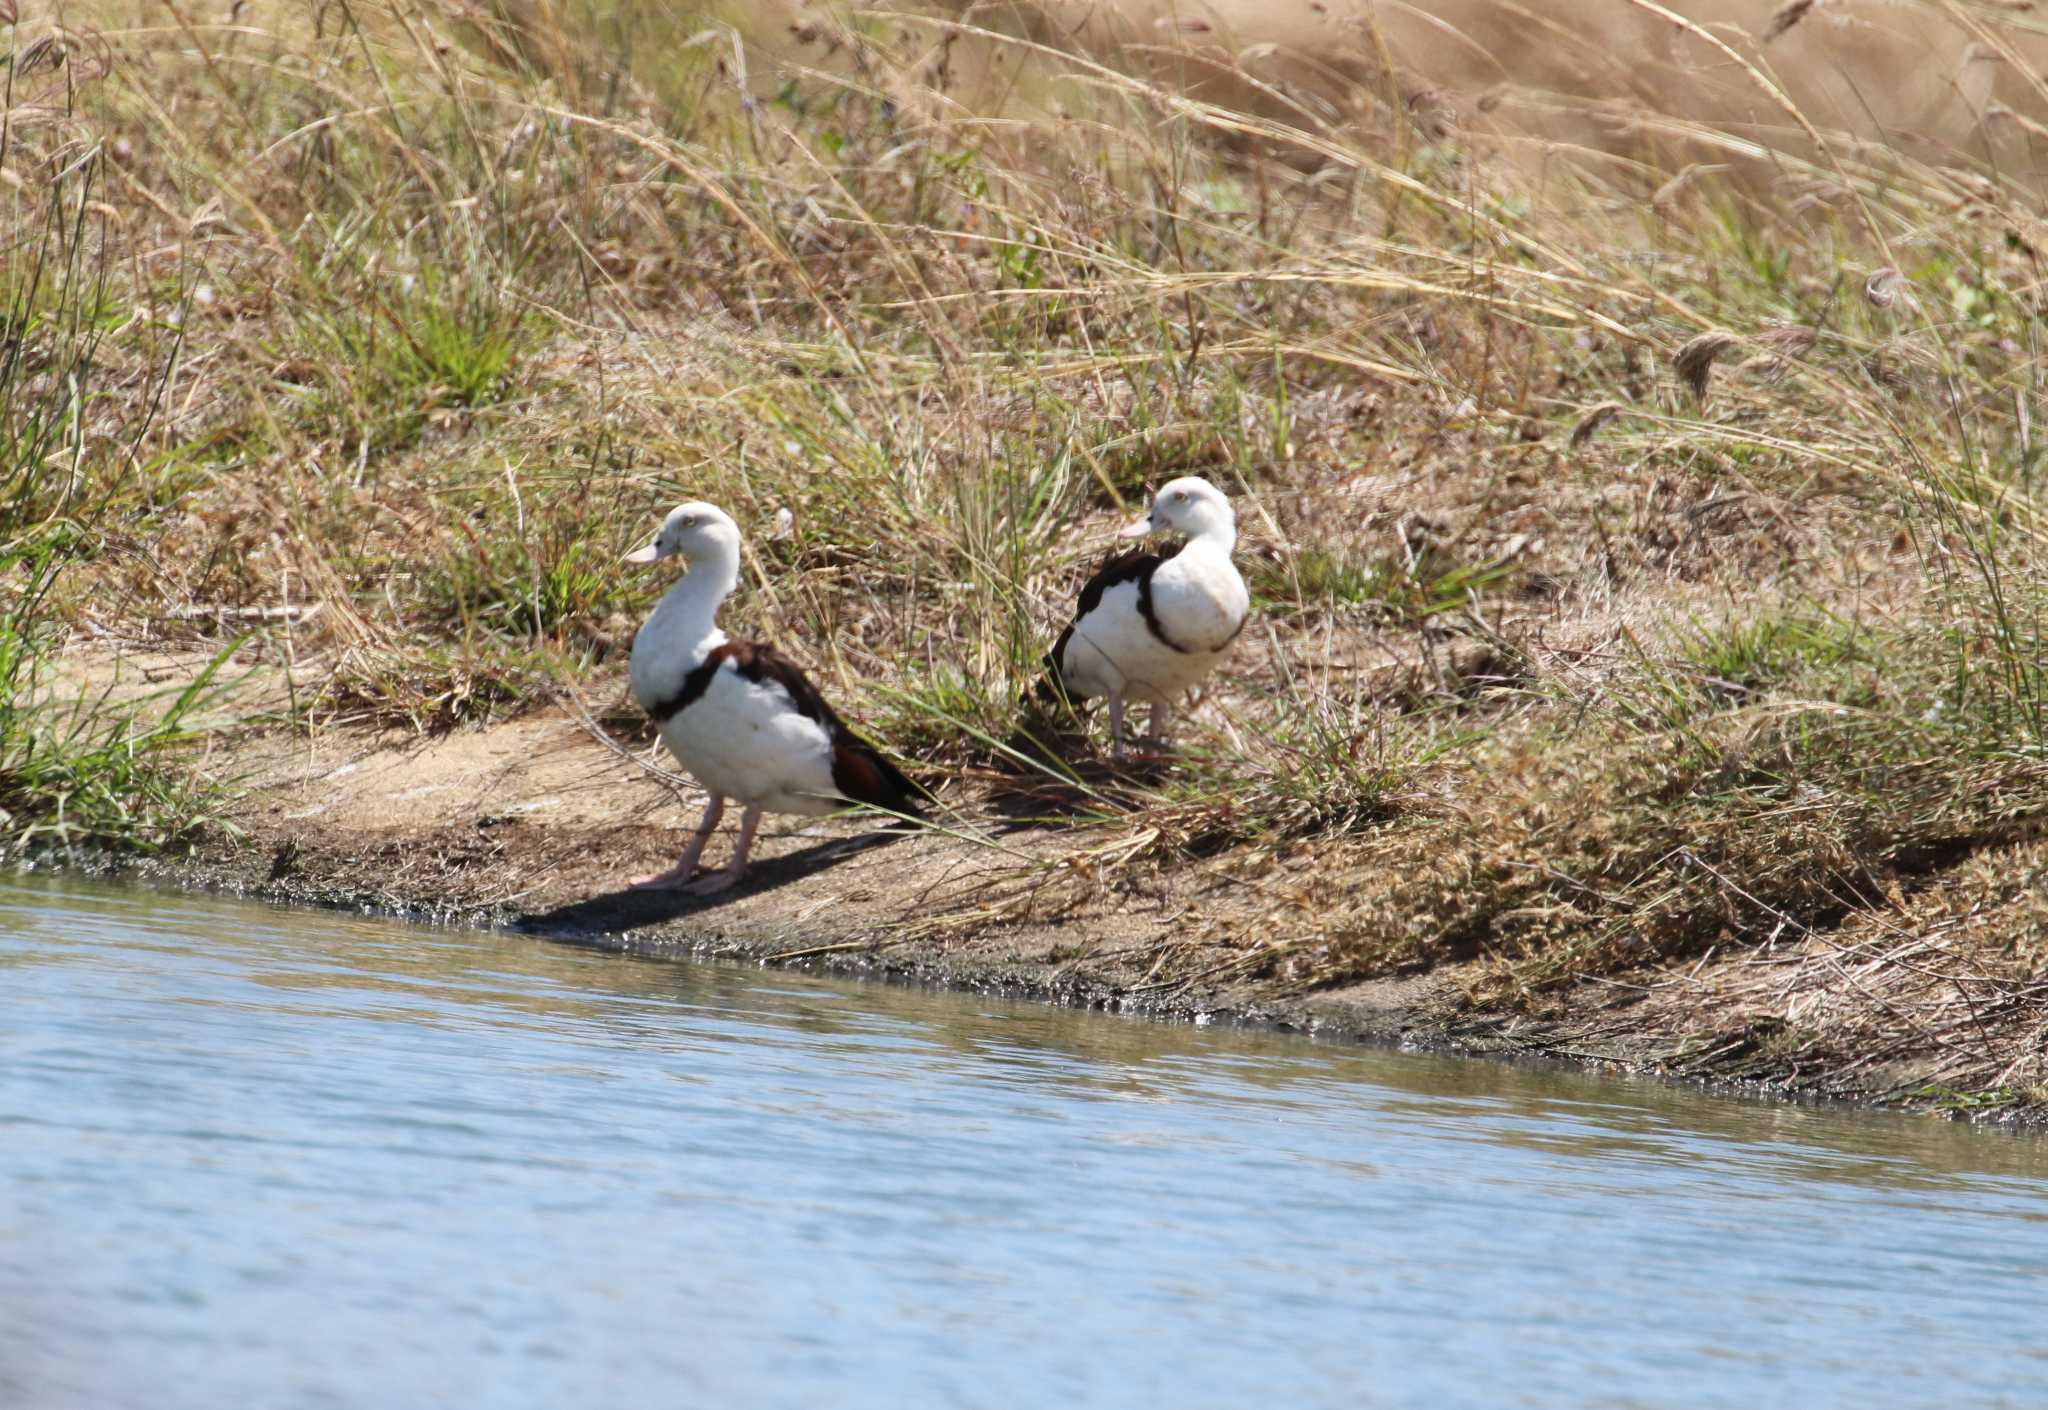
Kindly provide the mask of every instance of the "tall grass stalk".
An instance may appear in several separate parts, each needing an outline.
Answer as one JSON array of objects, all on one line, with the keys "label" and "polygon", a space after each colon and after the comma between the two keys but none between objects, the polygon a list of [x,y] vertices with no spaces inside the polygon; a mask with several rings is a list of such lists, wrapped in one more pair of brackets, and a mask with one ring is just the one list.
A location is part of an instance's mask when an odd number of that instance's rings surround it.
[{"label": "tall grass stalk", "polygon": [[[62,592],[68,570],[100,552],[107,527],[137,507],[135,475],[180,344],[168,337],[162,366],[137,368],[129,415],[109,425],[102,413],[103,349],[123,318],[112,275],[103,191],[104,155],[91,146],[67,154],[34,192],[17,194],[8,213],[11,248],[0,270],[0,521],[0,858],[100,846],[152,850],[178,842],[206,813],[205,795],[175,761],[180,747],[195,737],[192,721],[214,702],[217,678],[232,644],[165,699],[123,703],[67,688],[55,675],[53,660],[67,630]],[[7,131],[0,127],[0,167],[6,162]]]}]

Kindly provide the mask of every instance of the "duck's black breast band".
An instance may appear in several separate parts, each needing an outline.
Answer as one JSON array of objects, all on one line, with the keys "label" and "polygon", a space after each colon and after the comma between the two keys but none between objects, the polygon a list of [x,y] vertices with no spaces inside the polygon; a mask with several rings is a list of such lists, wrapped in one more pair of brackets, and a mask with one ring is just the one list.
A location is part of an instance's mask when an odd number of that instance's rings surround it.
[{"label": "duck's black breast band", "polygon": [[[1074,614],[1045,659],[1046,673],[1033,692],[1042,703],[1054,704],[1064,695],[1074,698],[1065,678],[1066,653],[1082,620],[1099,607],[1106,591],[1126,583],[1135,583],[1138,590],[1137,608],[1151,636],[1179,654],[1205,654],[1202,649],[1185,647],[1167,634],[1158,619],[1152,593],[1153,577],[1159,567],[1178,553],[1181,546],[1175,546],[1160,554],[1134,548],[1108,557],[1081,591]],[[1239,636],[1249,618],[1248,611],[1213,651],[1221,652]]]},{"label": "duck's black breast band", "polygon": [[1054,662],[1063,661],[1065,649],[1077,624],[1100,605],[1103,596],[1110,589],[1128,582],[1136,583],[1138,593],[1137,607],[1149,633],[1159,642],[1179,654],[1202,654],[1227,648],[1243,629],[1249,617],[1248,613],[1238,621],[1224,641],[1214,648],[1190,647],[1176,641],[1167,633],[1158,617],[1153,596],[1153,578],[1159,567],[1180,551],[1177,545],[1161,554],[1135,548],[1112,556],[1106,560],[1081,591],[1073,619],[1055,644],[1051,657]]},{"label": "duck's black breast band", "polygon": [[1186,646],[1172,639],[1164,629],[1157,617],[1152,597],[1152,574],[1148,572],[1139,579],[1138,608],[1150,634],[1165,646],[1179,654],[1211,654],[1222,651],[1231,645],[1242,631],[1249,619],[1249,612],[1243,615],[1222,641],[1215,648],[1199,648]]},{"label": "duck's black breast band", "polygon": [[658,700],[646,710],[649,716],[659,724],[664,724],[704,695],[716,674],[730,653],[730,642],[713,649],[699,665],[686,674],[678,690],[671,696]]},{"label": "duck's black breast band", "polygon": [[1156,562],[1138,578],[1138,610],[1150,634],[1161,643],[1179,654],[1193,654],[1193,648],[1186,647],[1172,639],[1165,630],[1157,616],[1152,593],[1153,570],[1158,566]]},{"label": "duck's black breast band", "polygon": [[1105,592],[1127,583],[1135,583],[1138,591],[1138,609],[1150,633],[1163,644],[1177,652],[1187,653],[1188,649],[1173,641],[1164,631],[1157,617],[1152,596],[1152,581],[1157,569],[1180,550],[1175,546],[1162,554],[1134,548],[1109,557],[1082,589],[1072,621],[1055,647],[1054,658],[1059,659],[1075,625],[1099,607]]},{"label": "duck's black breast band", "polygon": [[811,682],[794,662],[769,643],[731,640],[712,649],[700,664],[686,674],[674,695],[656,702],[647,712],[659,723],[665,723],[705,695],[718,671],[729,662],[739,676],[755,684],[776,684],[784,690],[797,712],[825,727],[830,734],[843,728],[843,723]]},{"label": "duck's black breast band", "polygon": [[1158,617],[1153,597],[1153,578],[1158,568],[1172,553],[1162,556],[1145,555],[1149,559],[1133,573],[1138,587],[1138,610],[1150,634],[1159,642],[1179,654],[1212,654],[1228,647],[1242,631],[1249,618],[1248,612],[1240,618],[1223,640],[1215,648],[1201,648],[1187,646],[1173,639],[1164,628]]}]

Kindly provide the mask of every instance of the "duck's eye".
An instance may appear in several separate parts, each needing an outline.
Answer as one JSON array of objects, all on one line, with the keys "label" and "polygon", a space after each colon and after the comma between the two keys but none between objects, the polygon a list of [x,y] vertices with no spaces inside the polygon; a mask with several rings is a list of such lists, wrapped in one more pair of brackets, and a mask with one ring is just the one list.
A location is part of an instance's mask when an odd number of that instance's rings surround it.
[{"label": "duck's eye", "polygon": [[1173,497],[1176,502],[1186,502],[1190,495],[1185,491],[1176,491]]},{"label": "duck's eye", "polygon": [[684,529],[695,528],[697,521],[696,516],[685,516],[681,521],[680,526]]}]

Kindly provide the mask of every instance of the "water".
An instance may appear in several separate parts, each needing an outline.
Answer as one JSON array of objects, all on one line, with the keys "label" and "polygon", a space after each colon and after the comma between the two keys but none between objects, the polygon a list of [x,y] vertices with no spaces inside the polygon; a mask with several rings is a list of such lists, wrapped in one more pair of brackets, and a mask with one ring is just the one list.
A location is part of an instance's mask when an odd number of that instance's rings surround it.
[{"label": "water", "polygon": [[2048,1406],[2048,1143],[1917,1120],[1704,1097],[1667,1087],[1068,1012],[986,999],[612,955],[535,941],[33,879],[0,885],[0,1404],[30,1407],[562,1406],[601,1403],[720,1406]]}]

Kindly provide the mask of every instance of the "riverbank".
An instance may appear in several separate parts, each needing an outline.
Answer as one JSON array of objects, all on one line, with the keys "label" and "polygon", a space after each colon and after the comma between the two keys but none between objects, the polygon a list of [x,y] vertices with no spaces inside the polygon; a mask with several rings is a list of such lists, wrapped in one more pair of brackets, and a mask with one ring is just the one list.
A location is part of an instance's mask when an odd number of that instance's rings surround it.
[{"label": "riverbank", "polygon": [[[955,988],[991,989],[1072,1004],[1198,1020],[1237,1019],[1443,1048],[1465,1040],[1480,1048],[1490,1021],[1460,1021],[1443,976],[1381,980],[1311,997],[1200,976],[1202,960],[1228,961],[1217,927],[1245,923],[1258,907],[1231,897],[1228,874],[1179,876],[1170,887],[1129,889],[1094,886],[1082,874],[1123,840],[1118,830],[1078,826],[978,827],[955,812],[934,831],[895,834],[860,819],[771,819],[760,837],[757,866],[736,890],[709,898],[627,891],[627,878],[664,866],[686,837],[702,795],[681,800],[640,751],[625,753],[594,738],[590,719],[548,710],[534,717],[428,740],[399,734],[245,739],[240,755],[245,791],[227,816],[234,828],[213,833],[192,855],[142,864],[147,879],[292,903],[366,909],[434,923],[482,925],[651,953],[694,953],[910,978]],[[1163,954],[1178,947],[1174,978],[1158,979]]]},{"label": "riverbank", "polygon": [[[1276,933],[1275,894],[1300,896],[1300,925],[1354,862],[1303,847],[1257,878],[1228,853],[1191,865],[1118,870],[1133,841],[1127,820],[1028,826],[1005,823],[1000,790],[948,790],[942,831],[898,835],[857,820],[770,819],[754,874],[737,890],[714,898],[626,892],[626,878],[661,867],[684,842],[702,796],[677,788],[642,736],[614,736],[588,709],[551,708],[502,723],[426,737],[401,731],[237,729],[232,738],[235,798],[192,855],[151,859],[135,869],[149,881],[291,903],[362,910],[442,924],[482,926],[642,953],[711,955],[1037,998],[1063,1004],[1197,1022],[1241,1022],[1463,1055],[1546,1058],[1785,1095],[1866,1102],[2037,1125],[2048,1107],[2014,1083],[1992,1093],[1943,1082],[1961,1053],[1975,1066],[2038,1061],[2038,1012],[1986,998],[1965,1029],[1903,1019],[1937,985],[1969,1000],[1965,963],[2036,917],[2032,847],[1966,859],[1930,878],[1912,896],[1844,916],[1830,931],[1788,934],[1569,987],[1541,1007],[1501,1003],[1494,964],[1477,955],[1313,988],[1245,960],[1298,937]],[[195,663],[161,656],[120,671],[104,660],[91,677],[102,691],[136,679],[172,680]],[[244,691],[277,690],[276,673],[258,671]]]},{"label": "riverbank", "polygon": [[[1772,73],[1835,26],[1816,11],[1673,29],[1617,73],[1610,24],[1562,10],[1528,34],[1485,34],[1529,87],[1433,71],[1427,42],[1308,6],[1313,43],[1165,24],[1101,38],[1031,13],[805,8],[780,24],[624,4],[246,4],[220,26],[97,0],[21,26],[0,209],[22,258],[0,265],[0,393],[25,428],[0,459],[0,852],[158,852],[167,871],[272,893],[924,973],[1193,1013],[1261,1012],[1429,1043],[1508,1046],[1982,1115],[2048,1103],[2048,853],[2048,536],[2038,432],[2047,212],[2029,135],[2048,130],[2026,30],[1999,16],[1916,16],[1896,50],[1842,56],[1890,116]],[[621,564],[675,502],[695,497],[731,512],[748,544],[725,628],[778,643],[860,729],[941,793],[942,828],[845,854],[840,831],[776,835],[755,885],[709,908],[592,901],[674,857],[695,808],[669,787],[623,684],[625,648],[669,578]],[[1194,472],[1230,494],[1255,615],[1158,768],[1105,770],[1099,721],[1050,744],[1019,733],[1017,703],[1112,533],[1162,480]]]},{"label": "riverbank", "polygon": [[[2025,1064],[2040,1055],[2025,1023],[1996,1043],[1995,1011],[1962,1036],[1907,1024],[1869,981],[1895,988],[1900,966],[1959,991],[1969,977],[1928,973],[1927,964],[1955,963],[1956,928],[2016,919],[1987,914],[1966,873],[1944,879],[1934,920],[1913,931],[1881,912],[1852,917],[1835,936],[1730,952],[1592,987],[1538,1013],[1473,1003],[1487,967],[1473,960],[1305,992],[1290,984],[1226,977],[1243,953],[1224,937],[1256,909],[1234,901],[1228,871],[1159,888],[1034,904],[1034,893],[1072,883],[1059,875],[1108,840],[1086,829],[1013,836],[1005,844],[1021,854],[993,867],[981,846],[933,836],[897,837],[850,821],[769,830],[755,877],[732,894],[710,900],[623,891],[624,878],[663,864],[687,836],[689,814],[637,768],[591,742],[576,720],[542,718],[433,744],[391,737],[315,747],[282,740],[234,820],[246,835],[141,869],[152,880],[289,903],[370,911],[441,924],[478,925],[650,954],[694,954],[906,980],[1175,1020],[1240,1022],[1469,1056],[1539,1057],[1791,1096],[1837,1099],[2038,1125],[2048,1110],[2032,1093],[1973,1094],[1940,1082],[1940,1067],[1966,1044],[1974,1061]],[[1848,1031],[1825,1049],[1810,1038],[1822,1007]],[[1172,979],[1157,979],[1163,955],[1175,951]]]}]

